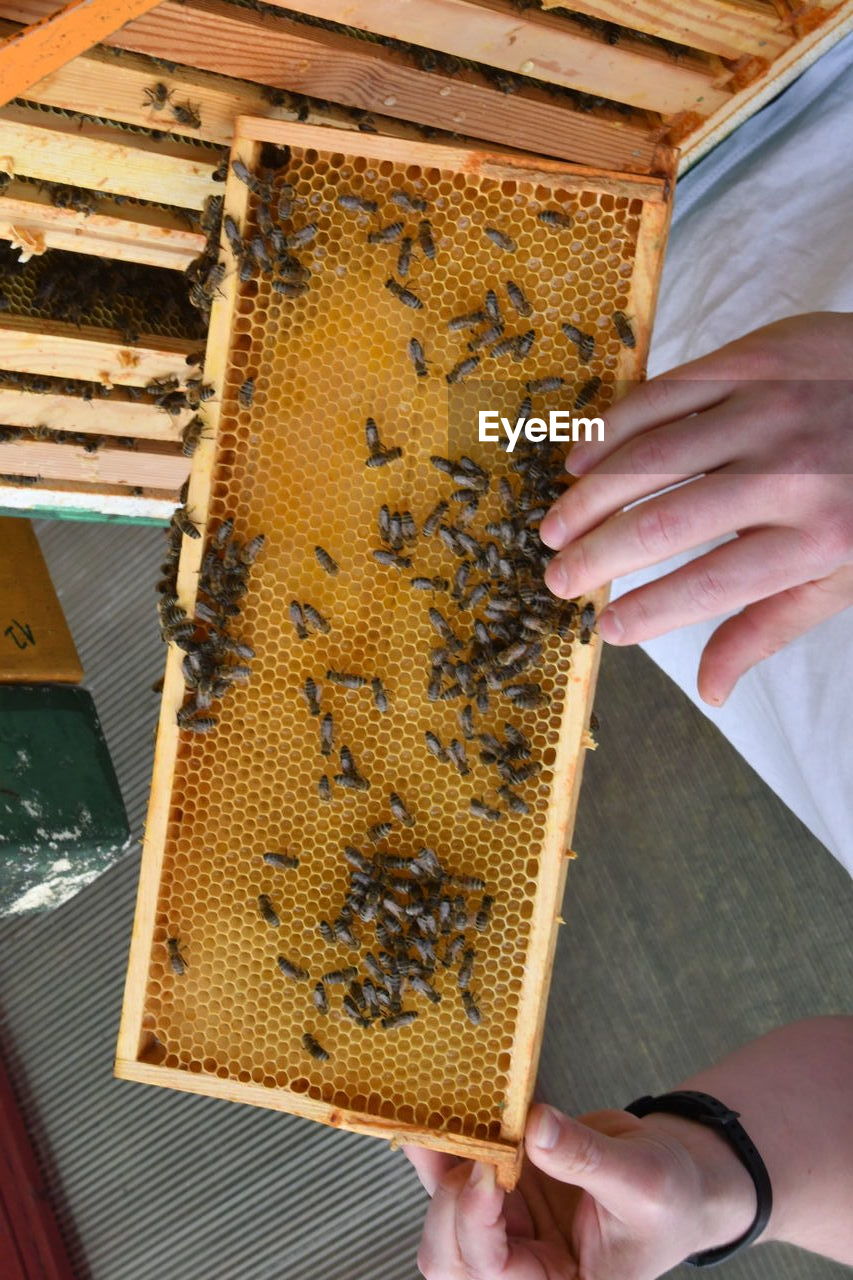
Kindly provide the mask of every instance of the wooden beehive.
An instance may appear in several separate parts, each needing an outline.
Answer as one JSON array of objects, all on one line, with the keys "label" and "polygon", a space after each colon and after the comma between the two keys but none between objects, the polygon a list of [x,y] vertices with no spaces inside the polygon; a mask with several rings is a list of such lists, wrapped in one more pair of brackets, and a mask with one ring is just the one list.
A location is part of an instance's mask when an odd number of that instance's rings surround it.
[{"label": "wooden beehive", "polygon": [[[511,271],[533,300],[542,338],[525,377],[548,376],[557,360],[573,389],[585,372],[559,330],[565,320],[594,330],[602,408],[624,380],[642,376],[675,176],[852,25],[853,0],[831,5],[783,0],[710,0],[687,13],[656,0],[589,0],[572,8],[507,0],[304,0],[286,7],[207,0],[74,4],[53,24],[22,30],[51,16],[52,0],[0,3],[7,44],[0,47],[0,151],[0,236],[29,252],[82,253],[178,274],[219,243],[206,221],[231,144],[254,166],[262,138],[291,146],[300,197],[319,209],[311,292],[303,299],[274,299],[262,277],[241,285],[223,240],[226,271],[208,335],[203,374],[217,393],[204,409],[208,429],[194,461],[188,504],[207,537],[232,516],[240,538],[269,534],[242,611],[258,655],[250,682],[228,696],[210,738],[179,735],[174,718],[184,696],[180,652],[170,651],[117,1071],[126,1077],[293,1111],[325,1122],[491,1160],[511,1186],[533,1081],[599,646],[550,640],[539,677],[551,709],[522,716],[544,766],[530,816],[504,816],[499,832],[459,818],[482,777],[458,778],[423,752],[424,728],[450,736],[455,709],[425,703],[419,661],[428,639],[423,607],[370,565],[366,523],[390,471],[366,475],[358,460],[360,423],[369,399],[387,441],[405,450],[390,493],[422,522],[436,480],[424,458],[452,450],[474,397],[463,384],[448,397],[443,375],[463,348],[445,325],[497,267],[481,235],[487,213],[519,243]],[[153,378],[184,376],[200,334],[118,328],[112,316],[44,317],[15,286],[0,317],[0,364],[15,376],[0,383],[0,505],[29,509],[41,502],[162,520],[190,467],[179,443],[187,415],[167,415],[137,391]],[[327,959],[306,922],[345,888],[341,844],[359,842],[392,786],[408,795],[419,835],[454,872],[477,875],[495,890],[494,924],[482,940],[482,1025],[465,1025],[452,989],[394,1044],[334,1017],[324,1027],[332,1058],[306,1061],[298,1033],[310,1011],[303,989],[283,983],[270,930],[257,913],[257,893],[275,898],[285,933],[313,975]],[[317,737],[293,691],[309,669],[281,619],[290,597],[312,599],[342,625],[314,645],[318,663],[380,663],[392,698],[387,718],[335,693],[335,710],[376,780],[369,793],[316,812]],[[436,272],[418,274],[424,313],[405,314],[381,286],[382,251],[354,257],[364,227],[336,209],[332,193],[340,175],[387,198],[395,184],[418,182],[429,194],[439,240]],[[250,237],[257,225],[256,203],[229,177],[225,207]],[[181,554],[180,598],[191,609],[202,551],[194,541]],[[552,200],[574,218],[570,241],[536,223],[536,208]],[[97,192],[95,211],[48,199],[43,182]],[[497,370],[488,394],[511,410],[518,402],[517,370]],[[299,869],[273,872],[260,858],[270,845],[299,845]],[[342,573],[327,582],[309,552],[314,540],[338,554]],[[614,309],[630,313],[638,341],[632,351],[621,347],[611,327]],[[429,376],[418,381],[404,354],[409,335],[424,341]],[[244,409],[234,398],[246,376],[256,379],[256,404]],[[185,949],[185,973],[175,973],[165,943],[174,936]],[[67,379],[115,391],[86,398]],[[93,454],[78,438],[101,434],[110,442]],[[447,566],[426,556],[423,571],[440,575]],[[20,385],[18,378],[56,378],[57,385]]]}]

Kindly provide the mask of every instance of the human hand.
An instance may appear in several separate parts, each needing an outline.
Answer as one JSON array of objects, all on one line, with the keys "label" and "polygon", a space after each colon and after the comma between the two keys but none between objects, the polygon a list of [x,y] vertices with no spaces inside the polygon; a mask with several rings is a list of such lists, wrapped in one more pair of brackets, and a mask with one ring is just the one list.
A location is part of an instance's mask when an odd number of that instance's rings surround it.
[{"label": "human hand", "polygon": [[607,440],[573,447],[566,467],[579,478],[554,505],[539,529],[543,542],[557,552],[546,573],[546,584],[561,599],[585,595],[612,579],[729,534],[738,536],[659,579],[625,595],[602,612],[599,621],[601,637],[613,644],[631,644],[654,638],[678,627],[741,609],[717,629],[704,649],[698,673],[698,691],[706,702],[720,706],[744,672],[819,622],[853,605],[853,315],[819,313],[784,320],[756,331],[714,353],[639,386],[605,414]]},{"label": "human hand", "polygon": [[735,1240],[750,1227],[755,1211],[755,1191],[750,1177],[726,1142],[706,1127],[676,1117],[656,1114],[641,1120],[624,1111],[601,1111],[576,1122],[547,1106],[537,1105],[531,1109],[525,1138],[526,1158],[518,1188],[506,1195],[495,1186],[494,1169],[420,1148],[404,1148],[431,1197],[417,1262],[426,1280],[654,1280],[694,1252]]}]

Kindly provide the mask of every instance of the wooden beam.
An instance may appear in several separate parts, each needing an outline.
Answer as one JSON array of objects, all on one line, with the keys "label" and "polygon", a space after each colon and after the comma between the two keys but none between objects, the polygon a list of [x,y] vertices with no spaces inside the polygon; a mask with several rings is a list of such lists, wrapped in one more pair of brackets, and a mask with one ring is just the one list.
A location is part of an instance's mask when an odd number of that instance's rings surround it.
[{"label": "wooden beam", "polygon": [[138,344],[131,346],[122,342],[120,334],[111,330],[84,327],[53,321],[48,325],[44,320],[4,314],[0,318],[0,368],[38,375],[74,378],[111,385],[145,386],[151,379],[168,375],[187,376],[186,356],[199,349],[199,342],[143,334]]},{"label": "wooden beam", "polygon": [[184,208],[201,209],[208,195],[217,191],[211,176],[218,157],[208,149],[166,139],[160,141],[114,128],[89,123],[83,133],[78,121],[22,107],[0,108],[0,167],[13,174],[36,178],[44,181],[86,187],[93,190],[134,197]]},{"label": "wooden beam", "polygon": [[[674,0],[584,0],[583,11],[589,16],[734,60],[745,54],[771,60],[791,43],[791,34],[783,26],[776,12],[762,0],[696,0],[688,5]],[[558,8],[564,0],[542,0],[542,9]]]},{"label": "wooden beam", "polygon": [[[677,62],[660,49],[626,38],[615,47],[577,24],[530,9],[521,13],[507,0],[354,0],[287,0],[288,8],[442,52],[664,114],[688,110],[708,111],[725,100],[727,93],[719,87],[728,77],[716,59],[686,52],[682,61]],[[285,7],[285,0],[270,0],[277,6]],[[327,33],[317,31],[318,40]]]},{"label": "wooden beam", "polygon": [[143,488],[141,492],[121,486],[93,485],[70,481],[39,481],[35,483],[19,484],[12,478],[6,479],[0,475],[0,511],[42,516],[54,519],[90,520],[163,526],[167,524],[176,505],[176,494],[163,491]]},{"label": "wooden beam", "polygon": [[191,231],[165,210],[137,205],[121,205],[105,200],[96,213],[88,215],[52,205],[49,193],[39,189],[32,184],[12,183],[0,197],[0,237],[15,242],[20,240],[20,232],[25,229],[45,250],[51,248],[183,271],[204,249],[207,240],[203,234]]},{"label": "wooden beam", "polygon": [[78,396],[48,393],[37,393],[0,385],[0,424],[16,427],[43,425],[52,429],[89,434],[175,442],[179,440],[182,428],[193,414],[188,410],[173,417],[150,403],[136,403],[124,397],[118,389],[109,398],[84,401]]},{"label": "wooden beam", "polygon": [[38,476],[46,480],[63,480],[110,486],[151,488],[175,493],[189,474],[190,462],[172,447],[150,443],[143,449],[129,449],[107,444],[93,453],[87,453],[82,446],[35,441],[0,442],[0,475]]},{"label": "wooden beam", "polygon": [[[631,172],[666,171],[672,164],[672,154],[659,150],[659,121],[639,115],[627,118],[614,110],[594,114],[554,100],[543,88],[506,96],[476,72],[449,74],[422,71],[407,56],[355,39],[336,35],[213,0],[182,4],[168,0],[109,39],[109,45],[182,63],[282,89],[334,101],[363,111],[392,114],[397,118],[571,161]],[[2,0],[0,18],[30,21],[50,0]]]},{"label": "wooden beam", "polygon": [[112,34],[125,23],[154,7],[158,0],[72,0],[66,6],[0,42],[0,106],[24,94],[31,85],[75,56]]}]

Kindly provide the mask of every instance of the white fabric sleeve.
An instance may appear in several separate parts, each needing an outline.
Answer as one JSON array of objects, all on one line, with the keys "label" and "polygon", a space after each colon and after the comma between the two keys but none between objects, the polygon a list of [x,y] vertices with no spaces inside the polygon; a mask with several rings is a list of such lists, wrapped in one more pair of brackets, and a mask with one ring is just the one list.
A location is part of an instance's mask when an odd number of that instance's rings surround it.
[{"label": "white fabric sleeve", "polygon": [[[773,102],[721,144],[678,184],[675,218],[663,276],[649,365],[652,376],[708,353],[754,329],[778,319],[812,311],[853,311],[853,171],[849,145],[853,132],[853,36],[846,37]],[[742,677],[723,709],[710,708],[697,697],[696,676],[702,647],[721,619],[680,629],[642,646],[718,727],[762,778],[853,874],[853,608],[817,627]],[[707,547],[615,581],[613,598],[701,554]]]}]

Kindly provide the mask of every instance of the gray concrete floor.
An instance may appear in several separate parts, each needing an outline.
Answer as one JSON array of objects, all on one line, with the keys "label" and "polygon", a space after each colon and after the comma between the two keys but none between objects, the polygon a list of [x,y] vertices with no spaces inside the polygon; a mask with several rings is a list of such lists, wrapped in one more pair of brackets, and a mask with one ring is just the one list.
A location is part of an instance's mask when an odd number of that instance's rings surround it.
[{"label": "gray concrete floor", "polygon": [[[543,1096],[571,1112],[621,1104],[640,1094],[664,1089],[749,1037],[803,1014],[848,1010],[853,980],[853,883],[676,688],[638,650],[606,652],[596,706],[601,722],[598,751],[588,756],[575,845],[581,855],[571,870],[547,1022],[540,1080]],[[112,1080],[111,1069],[138,866],[132,854],[54,914],[0,924],[0,1036],[47,1173],[78,1276],[95,1280],[267,1280],[411,1280],[425,1199],[405,1160],[380,1142],[331,1131],[287,1116]],[[53,524],[42,528],[42,541],[81,653],[134,821],[140,821],[156,702],[147,689],[160,668],[151,593],[162,535],[153,530]],[[729,1263],[725,1273],[734,1280],[839,1280],[850,1270],[779,1246],[765,1246]],[[99,590],[93,591],[90,565],[97,563]]]}]

